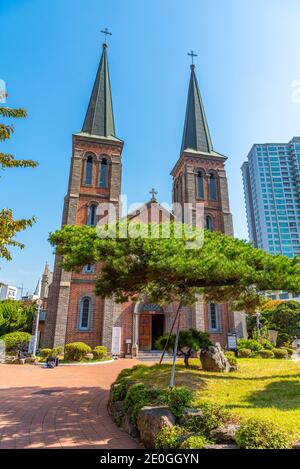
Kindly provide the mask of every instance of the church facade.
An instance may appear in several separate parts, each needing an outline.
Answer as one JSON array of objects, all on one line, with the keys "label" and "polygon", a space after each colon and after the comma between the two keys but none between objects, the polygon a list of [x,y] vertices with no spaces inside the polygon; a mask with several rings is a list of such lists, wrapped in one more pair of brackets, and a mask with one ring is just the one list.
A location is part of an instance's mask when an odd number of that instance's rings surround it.
[{"label": "church facade", "polygon": [[[164,333],[170,331],[177,305],[173,304],[163,307],[143,301],[135,303],[116,304],[112,299],[102,299],[94,295],[95,281],[100,272],[100,265],[87,265],[79,272],[66,272],[60,267],[61,257],[56,255],[52,283],[49,290],[43,347],[52,347],[76,341],[82,341],[92,346],[105,345],[109,352],[123,356],[135,356],[141,351],[146,352],[154,349],[155,340]],[[68,189],[64,202],[62,225],[68,224],[97,226],[97,209],[99,205],[108,202],[114,204],[118,213],[121,190],[123,141],[116,137],[107,54],[107,44],[103,44],[102,54],[83,126],[82,131],[73,135],[72,153]],[[214,151],[195,72],[195,66],[191,64],[191,71],[184,128],[180,155],[171,172],[173,180],[172,200],[174,204],[191,204],[194,219],[197,201],[204,205],[204,217],[206,229],[214,230],[233,235],[232,221],[229,204],[225,165],[226,157]],[[228,305],[203,304],[199,301],[194,306],[183,308],[181,325],[183,329],[195,328],[209,332],[213,341],[226,345],[228,333],[235,332],[237,327],[235,314],[229,311]],[[143,216],[152,217],[154,212],[161,222],[170,215],[157,201],[153,192],[151,200],[134,213],[128,214],[131,219]]]}]

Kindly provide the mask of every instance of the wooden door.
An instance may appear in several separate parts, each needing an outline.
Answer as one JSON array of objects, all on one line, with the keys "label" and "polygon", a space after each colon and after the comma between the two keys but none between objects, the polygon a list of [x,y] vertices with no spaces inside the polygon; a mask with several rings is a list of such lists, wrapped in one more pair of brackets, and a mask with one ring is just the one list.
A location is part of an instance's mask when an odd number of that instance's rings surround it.
[{"label": "wooden door", "polygon": [[142,350],[151,350],[152,344],[152,316],[149,314],[140,314],[139,319],[139,349]]}]

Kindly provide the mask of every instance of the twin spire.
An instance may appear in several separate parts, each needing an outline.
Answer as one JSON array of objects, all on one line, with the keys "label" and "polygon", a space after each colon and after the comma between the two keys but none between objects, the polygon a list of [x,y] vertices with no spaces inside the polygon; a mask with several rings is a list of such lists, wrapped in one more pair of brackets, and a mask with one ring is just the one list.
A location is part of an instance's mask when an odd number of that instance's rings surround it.
[{"label": "twin spire", "polygon": [[82,129],[82,132],[101,137],[115,137],[115,132],[114,119],[110,84],[107,54],[107,44],[104,42],[102,54],[92,92]]},{"label": "twin spire", "polygon": [[[115,137],[115,130],[113,110],[107,56],[107,44],[104,42],[102,54],[87,111],[83,125],[82,131],[91,135],[108,138]],[[203,105],[195,72],[195,65],[192,63],[186,111],[183,135],[181,149],[181,153],[186,150],[209,153],[213,152],[213,147]]]},{"label": "twin spire", "polygon": [[190,149],[199,152],[211,153],[213,149],[212,143],[203,104],[195,72],[195,65],[191,64],[191,72],[188,93],[187,103],[184,127],[181,150],[181,153],[186,150]]}]

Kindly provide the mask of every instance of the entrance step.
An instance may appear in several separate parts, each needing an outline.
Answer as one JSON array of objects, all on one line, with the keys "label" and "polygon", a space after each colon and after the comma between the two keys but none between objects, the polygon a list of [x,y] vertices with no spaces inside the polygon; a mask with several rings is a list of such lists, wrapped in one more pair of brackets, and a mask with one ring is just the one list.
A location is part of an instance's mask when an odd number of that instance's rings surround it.
[{"label": "entrance step", "polygon": [[[137,359],[141,361],[150,361],[159,362],[161,357],[162,352],[156,351],[139,351]],[[172,361],[173,357],[174,356],[170,353],[165,353],[164,357],[163,362],[168,362]]]}]

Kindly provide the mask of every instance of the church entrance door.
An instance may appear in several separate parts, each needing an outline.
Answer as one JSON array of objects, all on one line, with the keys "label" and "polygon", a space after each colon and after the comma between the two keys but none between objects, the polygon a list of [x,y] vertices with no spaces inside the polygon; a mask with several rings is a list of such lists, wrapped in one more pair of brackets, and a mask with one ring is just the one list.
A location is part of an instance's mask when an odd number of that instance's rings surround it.
[{"label": "church entrance door", "polygon": [[139,349],[142,350],[151,350],[152,344],[151,335],[152,337],[152,316],[148,313],[144,314],[140,314],[139,321]]},{"label": "church entrance door", "polygon": [[145,351],[154,349],[155,342],[164,332],[164,316],[165,315],[150,311],[146,313],[141,313],[139,316],[139,349]]},{"label": "church entrance door", "polygon": [[158,338],[164,334],[164,315],[162,314],[155,314],[153,315],[152,316],[152,349],[155,349],[155,343]]}]

